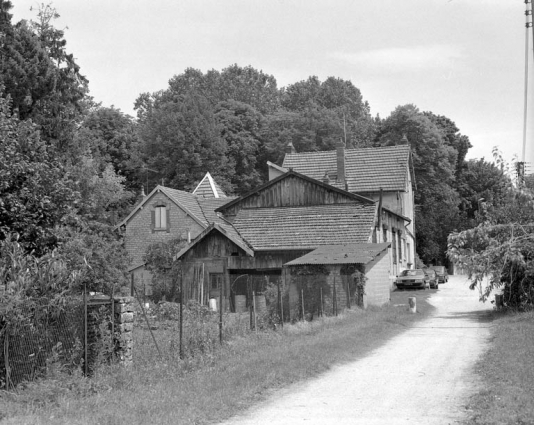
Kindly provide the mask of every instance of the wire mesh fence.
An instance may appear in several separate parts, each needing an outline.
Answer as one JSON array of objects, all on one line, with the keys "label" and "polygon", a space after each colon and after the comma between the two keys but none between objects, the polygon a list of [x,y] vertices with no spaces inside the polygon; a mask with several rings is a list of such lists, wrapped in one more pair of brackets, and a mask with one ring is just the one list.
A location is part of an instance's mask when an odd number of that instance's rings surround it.
[{"label": "wire mesh fence", "polygon": [[46,373],[47,366],[51,360],[58,361],[66,366],[77,367],[82,363],[83,357],[84,323],[84,306],[82,300],[69,300],[60,308],[51,309],[49,305],[33,301],[19,306],[18,316],[8,319],[2,316],[0,327],[0,366],[0,388],[8,389],[14,387],[24,381],[32,380]]},{"label": "wire mesh fence", "polygon": [[52,367],[68,371],[79,369],[87,376],[91,376],[100,363],[113,361],[118,347],[123,351],[124,329],[115,328],[115,321],[121,322],[121,312],[115,313],[115,301],[105,295],[88,300],[86,297],[68,297],[61,300],[60,304],[52,303],[46,299],[28,299],[0,309],[0,389],[13,389],[23,382],[46,376],[48,370]]}]

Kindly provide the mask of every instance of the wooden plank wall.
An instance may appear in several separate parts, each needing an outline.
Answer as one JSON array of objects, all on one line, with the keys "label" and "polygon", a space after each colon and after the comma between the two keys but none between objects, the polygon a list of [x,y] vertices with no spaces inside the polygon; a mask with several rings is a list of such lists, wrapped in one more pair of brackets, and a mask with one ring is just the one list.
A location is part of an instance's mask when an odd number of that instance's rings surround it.
[{"label": "wooden plank wall", "polygon": [[355,202],[354,198],[324,187],[310,181],[293,176],[288,177],[244,199],[225,211],[225,216],[232,217],[236,215],[241,208],[268,208],[298,206],[338,204]]}]

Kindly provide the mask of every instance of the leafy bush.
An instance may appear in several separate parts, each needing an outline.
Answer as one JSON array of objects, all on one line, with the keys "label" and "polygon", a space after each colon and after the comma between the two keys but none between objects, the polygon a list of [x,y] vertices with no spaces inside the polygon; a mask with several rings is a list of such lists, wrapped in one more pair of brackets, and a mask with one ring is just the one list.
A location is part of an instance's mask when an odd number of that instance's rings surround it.
[{"label": "leafy bush", "polygon": [[471,289],[479,288],[481,301],[485,301],[495,289],[503,289],[505,306],[523,309],[534,307],[534,193],[523,185],[513,186],[511,181],[500,204],[483,205],[483,223],[474,228],[450,234],[448,240],[448,258],[467,270]]}]

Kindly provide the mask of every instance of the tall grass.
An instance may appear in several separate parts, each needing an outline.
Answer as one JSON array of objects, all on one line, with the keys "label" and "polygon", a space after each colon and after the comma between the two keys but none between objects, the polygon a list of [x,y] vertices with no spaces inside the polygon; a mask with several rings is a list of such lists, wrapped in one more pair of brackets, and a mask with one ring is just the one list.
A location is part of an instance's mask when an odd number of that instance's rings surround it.
[{"label": "tall grass", "polygon": [[136,349],[133,366],[129,369],[115,366],[98,370],[89,387],[85,378],[79,378],[84,391],[73,394],[61,392],[37,406],[29,401],[44,388],[58,386],[44,381],[19,394],[5,396],[5,424],[83,424],[88,423],[111,424],[200,424],[221,421],[264,399],[275,390],[326,372],[335,365],[354,360],[380,345],[392,336],[401,332],[414,321],[424,316],[430,307],[425,302],[426,295],[419,297],[418,307],[421,314],[411,315],[404,306],[394,307],[400,302],[394,297],[406,298],[405,294],[393,295],[392,306],[365,310],[353,309],[337,317],[330,317],[284,326],[283,330],[265,330],[259,333],[244,331],[249,317],[227,316],[226,329],[233,329],[222,346],[215,342],[203,353],[190,352],[183,361],[176,357],[176,330],[162,321],[154,332],[161,343],[161,358],[150,341],[148,329],[136,330]]},{"label": "tall grass", "polygon": [[492,340],[490,348],[477,364],[477,372],[482,378],[481,390],[468,401],[468,408],[471,412],[468,424],[534,424],[534,311],[519,313],[506,311],[504,312],[494,312],[494,326],[492,330]]}]

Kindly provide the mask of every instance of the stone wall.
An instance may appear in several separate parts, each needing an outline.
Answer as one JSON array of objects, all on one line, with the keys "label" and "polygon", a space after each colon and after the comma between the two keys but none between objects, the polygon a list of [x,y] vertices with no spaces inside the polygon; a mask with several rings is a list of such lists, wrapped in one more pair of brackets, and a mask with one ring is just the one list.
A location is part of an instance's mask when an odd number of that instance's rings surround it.
[{"label": "stone wall", "polygon": [[[115,297],[113,301],[113,310],[110,299],[106,297],[92,297],[88,299],[87,306],[88,311],[87,338],[88,353],[87,354],[87,374],[91,375],[100,362],[105,361],[118,361],[125,365],[131,365],[133,360],[132,354],[133,348],[134,297]],[[113,311],[114,317],[112,326],[110,318]]]}]

